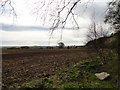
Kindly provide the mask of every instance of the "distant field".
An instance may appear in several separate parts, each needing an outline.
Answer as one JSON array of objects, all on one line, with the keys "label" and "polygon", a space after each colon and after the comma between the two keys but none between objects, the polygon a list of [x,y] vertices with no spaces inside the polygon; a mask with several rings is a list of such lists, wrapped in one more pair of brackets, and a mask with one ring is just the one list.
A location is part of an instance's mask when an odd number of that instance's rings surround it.
[{"label": "distant field", "polygon": [[53,72],[62,68],[67,67],[72,64],[79,62],[81,60],[83,60],[90,57],[94,55],[93,51],[91,48],[90,50],[86,49],[45,49],[41,50],[39,49],[35,50],[23,49],[13,49],[9,50],[3,50],[2,53],[2,59],[3,79],[3,83],[8,86],[15,84],[19,84],[27,81],[31,79],[32,77],[32,79],[36,78],[40,78],[43,73],[49,73],[49,74]]}]

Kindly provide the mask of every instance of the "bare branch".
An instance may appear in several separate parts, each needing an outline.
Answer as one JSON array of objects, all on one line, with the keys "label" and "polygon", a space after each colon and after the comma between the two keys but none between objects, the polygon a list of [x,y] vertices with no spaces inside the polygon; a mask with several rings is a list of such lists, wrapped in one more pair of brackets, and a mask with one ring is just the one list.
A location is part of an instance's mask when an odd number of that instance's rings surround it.
[{"label": "bare branch", "polygon": [[0,2],[0,6],[1,14],[0,12],[1,16],[5,11],[7,6],[8,7],[11,7],[9,8],[10,10],[10,14],[14,15],[12,16],[17,16],[17,14],[16,14],[14,6],[11,4],[14,3],[10,0],[4,0],[6,1],[2,1]]}]

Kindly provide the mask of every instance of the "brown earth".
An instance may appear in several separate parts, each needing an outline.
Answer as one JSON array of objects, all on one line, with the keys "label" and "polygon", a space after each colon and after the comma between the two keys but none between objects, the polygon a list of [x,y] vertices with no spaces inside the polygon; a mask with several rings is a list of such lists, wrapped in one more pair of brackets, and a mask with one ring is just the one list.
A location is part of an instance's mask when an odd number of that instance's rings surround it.
[{"label": "brown earth", "polygon": [[19,84],[35,78],[40,78],[43,73],[49,74],[53,72],[62,68],[67,67],[70,65],[75,63],[81,60],[83,60],[90,57],[94,55],[93,51],[91,48],[90,50],[86,49],[42,49],[44,50],[38,49],[31,50],[29,49],[21,49],[16,50],[15,49],[11,50],[3,50],[2,53],[2,75],[3,83],[8,86],[15,84]]}]

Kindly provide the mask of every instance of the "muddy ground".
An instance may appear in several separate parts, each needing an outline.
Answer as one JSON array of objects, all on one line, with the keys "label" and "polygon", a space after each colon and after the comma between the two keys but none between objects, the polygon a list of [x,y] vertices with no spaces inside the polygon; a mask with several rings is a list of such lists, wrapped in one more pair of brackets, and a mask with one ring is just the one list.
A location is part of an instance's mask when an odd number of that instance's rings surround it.
[{"label": "muddy ground", "polygon": [[28,81],[35,78],[40,78],[43,73],[50,74],[55,71],[65,67],[67,67],[72,64],[76,63],[81,60],[83,60],[92,56],[94,56],[93,50],[91,49],[57,49],[32,49],[34,50],[26,49],[12,49],[14,50],[10,49],[12,50],[3,50],[2,53],[2,74],[3,84],[7,85],[8,86],[15,84],[20,84],[24,82]]}]

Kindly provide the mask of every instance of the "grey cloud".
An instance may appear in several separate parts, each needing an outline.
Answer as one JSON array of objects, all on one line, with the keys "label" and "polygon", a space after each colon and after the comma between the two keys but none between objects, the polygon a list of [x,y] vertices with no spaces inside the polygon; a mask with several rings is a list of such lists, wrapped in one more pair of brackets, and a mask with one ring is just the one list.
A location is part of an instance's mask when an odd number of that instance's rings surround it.
[{"label": "grey cloud", "polygon": [[14,25],[4,24],[0,24],[2,26],[2,30],[7,31],[23,31],[30,30],[28,31],[33,30],[49,30],[49,28],[47,28],[39,26],[22,26]]},{"label": "grey cloud", "polygon": [[[4,47],[5,45],[31,45],[31,43],[27,43],[28,42],[23,40],[23,41],[17,41],[17,40],[13,41],[11,39],[10,41],[6,41],[4,40],[4,41],[2,41],[2,44]],[[47,41],[46,42],[45,41],[30,41],[31,42],[35,44],[32,44],[32,45],[48,45],[48,42]],[[29,41],[29,40],[28,41]]]},{"label": "grey cloud", "polygon": [[[1,27],[2,25],[2,30],[5,31],[29,31],[38,30],[36,31],[41,30],[50,30],[50,28],[48,27],[34,26],[20,26],[16,25],[4,24],[0,24]],[[72,30],[74,29],[70,27],[66,27],[64,29],[68,30]],[[61,27],[57,28],[60,29],[60,28]]]}]

